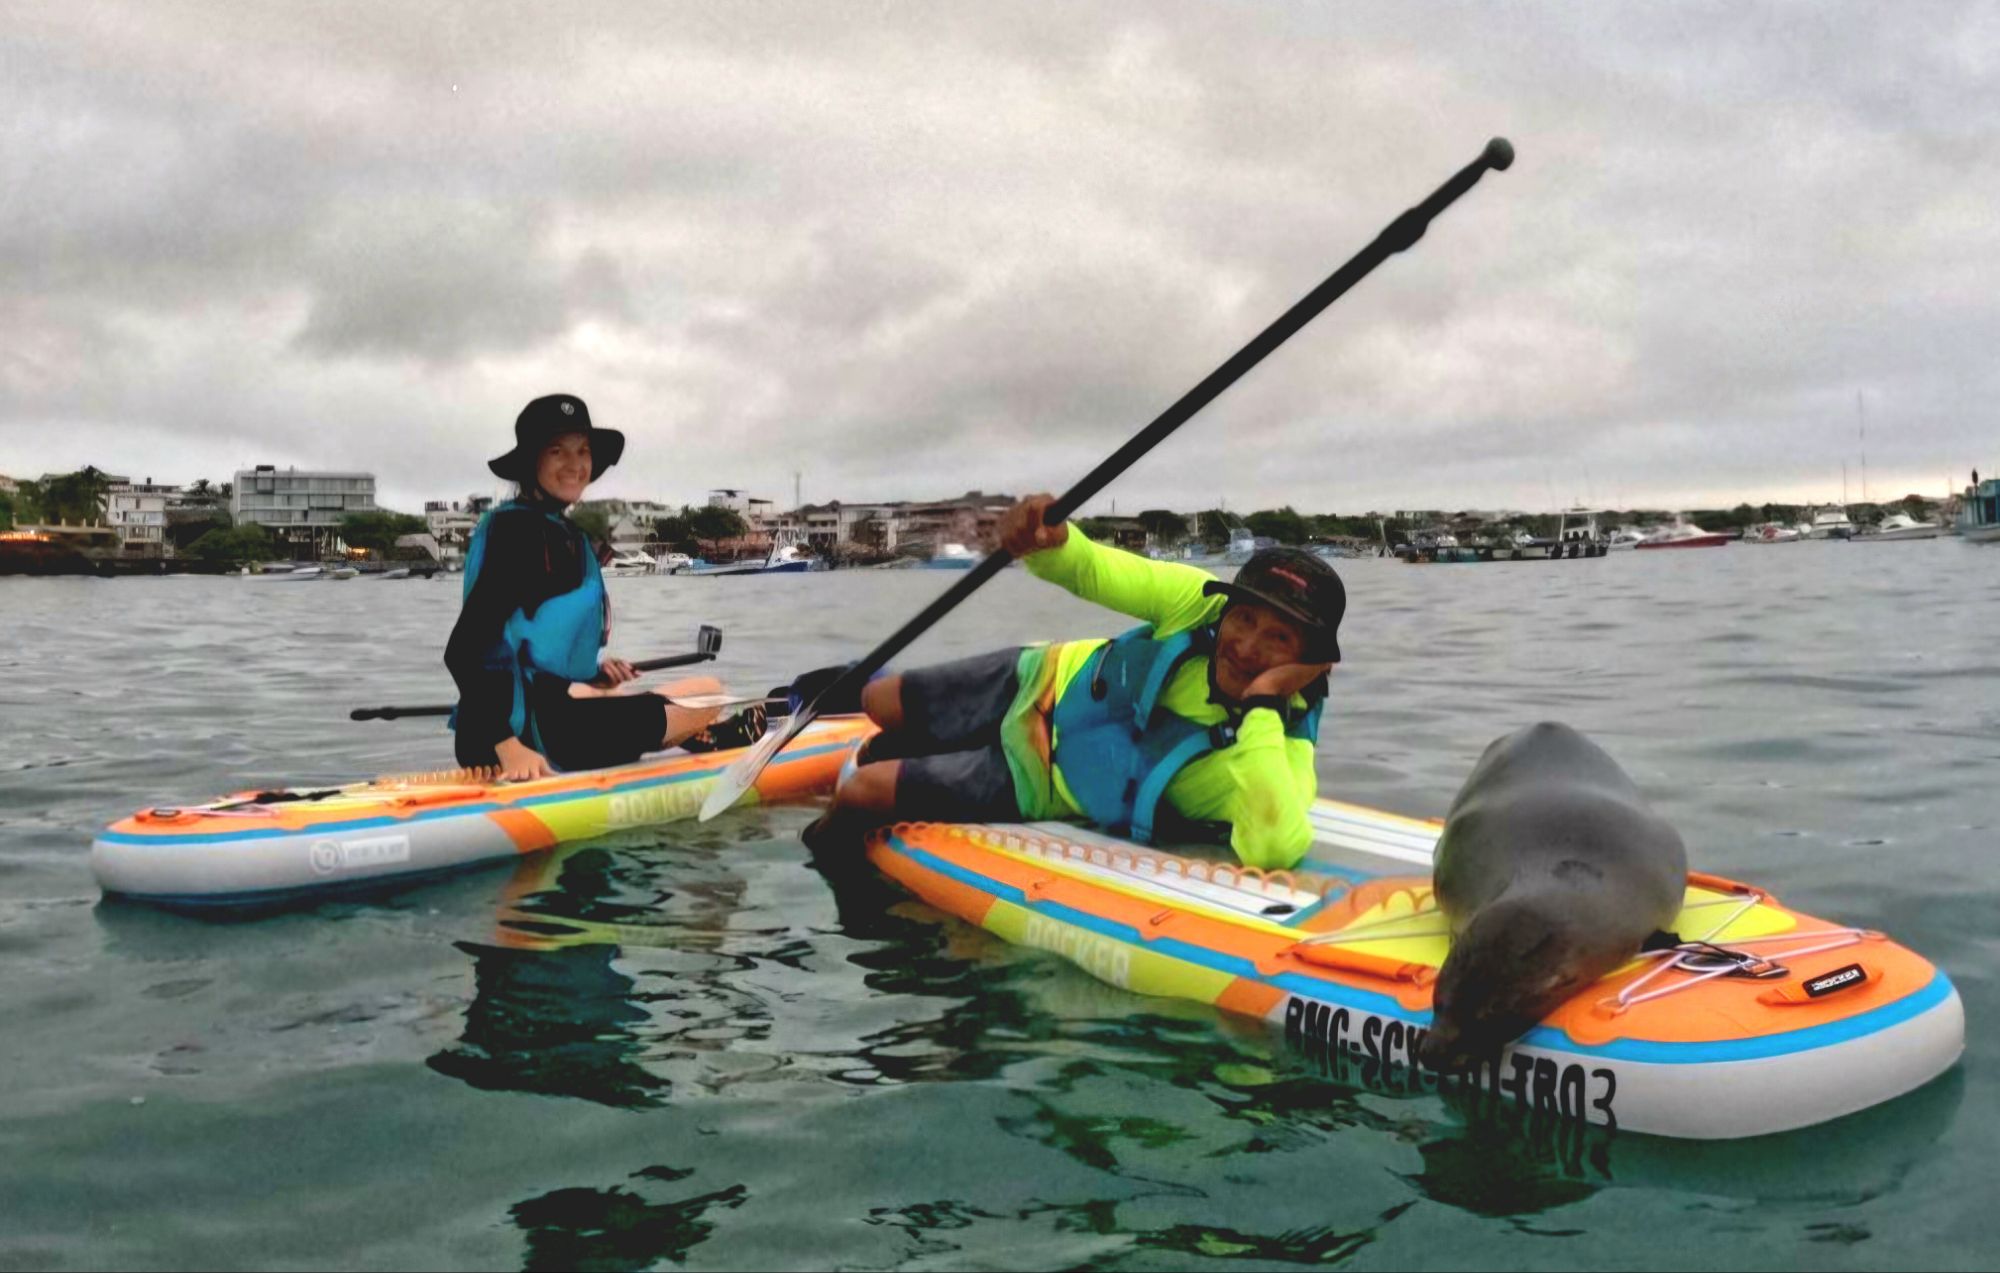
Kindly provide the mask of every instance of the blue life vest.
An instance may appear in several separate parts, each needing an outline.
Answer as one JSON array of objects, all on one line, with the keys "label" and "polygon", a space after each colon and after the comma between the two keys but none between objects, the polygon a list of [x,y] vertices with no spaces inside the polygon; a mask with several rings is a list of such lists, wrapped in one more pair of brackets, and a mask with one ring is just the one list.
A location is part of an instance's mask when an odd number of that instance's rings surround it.
[{"label": "blue life vest", "polygon": [[[1184,830],[1187,821],[1160,807],[1168,785],[1190,762],[1235,743],[1240,712],[1232,711],[1225,721],[1205,727],[1157,704],[1175,672],[1190,658],[1214,655],[1217,631],[1212,624],[1155,640],[1148,624],[1121,635],[1094,651],[1051,713],[1054,736],[1053,763],[1060,765],[1064,782],[1086,816],[1096,825],[1140,843],[1151,843],[1162,824],[1178,821]],[[1286,736],[1316,741],[1324,700],[1314,700],[1301,712],[1286,711]]]},{"label": "blue life vest", "polygon": [[[515,676],[510,726],[515,734],[540,751],[544,748],[530,709],[529,686],[538,672],[572,682],[593,680],[600,674],[599,655],[606,634],[607,594],[596,557],[586,540],[582,546],[583,578],[577,589],[552,596],[538,606],[532,618],[518,608],[503,626],[501,644],[494,649],[495,660],[504,658]],[[578,537],[581,533],[562,515],[517,501],[510,501],[493,509],[478,525],[468,545],[462,596],[470,597],[483,562],[488,525],[494,515],[512,508],[531,509]]]}]

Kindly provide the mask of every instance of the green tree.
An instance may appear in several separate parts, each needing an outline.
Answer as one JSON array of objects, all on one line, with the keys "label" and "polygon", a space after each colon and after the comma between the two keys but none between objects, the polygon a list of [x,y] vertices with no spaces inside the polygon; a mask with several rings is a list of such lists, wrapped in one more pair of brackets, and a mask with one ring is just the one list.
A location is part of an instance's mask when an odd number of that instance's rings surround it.
[{"label": "green tree", "polygon": [[603,507],[579,505],[571,510],[568,516],[586,535],[594,544],[603,544],[609,541],[611,518],[610,512]]},{"label": "green tree", "polygon": [[101,521],[104,515],[110,482],[105,474],[91,465],[80,470],[52,477],[42,482],[22,483],[24,492],[32,489],[38,517],[41,521],[87,524]]},{"label": "green tree", "polygon": [[267,559],[274,555],[274,544],[264,528],[254,523],[241,526],[212,529],[195,540],[185,551],[185,555],[210,564],[235,567]]},{"label": "green tree", "polygon": [[1188,538],[1187,519],[1181,514],[1165,509],[1148,509],[1140,512],[1136,518],[1155,542],[1164,547],[1171,547]]},{"label": "green tree", "polygon": [[0,491],[0,531],[13,530],[15,523],[15,509],[14,496],[7,492]]},{"label": "green tree", "polygon": [[376,553],[384,553],[394,546],[396,539],[403,535],[427,531],[427,524],[422,518],[385,509],[345,514],[341,521],[340,538],[351,547],[363,549]]},{"label": "green tree", "polygon": [[654,521],[652,534],[654,539],[677,551],[688,551],[695,538],[684,513],[658,518]]},{"label": "green tree", "polygon": [[221,489],[204,477],[192,483],[181,493],[180,501],[181,507],[194,508],[212,508],[226,505],[229,499],[228,484],[224,483]]},{"label": "green tree", "polygon": [[1115,533],[1111,521],[1105,518],[1083,517],[1077,519],[1077,526],[1087,538],[1095,542],[1106,543],[1114,541]]},{"label": "green tree", "polygon": [[1253,534],[1270,538],[1286,544],[1300,544],[1310,537],[1310,532],[1306,519],[1289,506],[1274,510],[1262,510],[1249,514],[1245,520]]},{"label": "green tree", "polygon": [[227,530],[233,527],[233,520],[227,509],[216,507],[196,507],[170,510],[167,515],[166,536],[177,552],[185,552],[202,537],[214,530]]},{"label": "green tree", "polygon": [[704,505],[697,507],[683,507],[683,515],[694,538],[710,541],[739,538],[749,533],[750,528],[742,516],[734,510],[716,505]]},{"label": "green tree", "polygon": [[1229,540],[1232,527],[1236,524],[1231,515],[1220,509],[1203,510],[1198,517],[1201,538],[1205,544],[1218,547],[1226,544]]},{"label": "green tree", "polygon": [[37,523],[42,522],[40,494],[40,482],[30,479],[18,482],[18,489],[13,498],[14,515],[19,523]]},{"label": "green tree", "polygon": [[1931,520],[1930,501],[1918,494],[1910,494],[1905,496],[1901,502],[1901,509],[1912,519],[1919,522]]}]

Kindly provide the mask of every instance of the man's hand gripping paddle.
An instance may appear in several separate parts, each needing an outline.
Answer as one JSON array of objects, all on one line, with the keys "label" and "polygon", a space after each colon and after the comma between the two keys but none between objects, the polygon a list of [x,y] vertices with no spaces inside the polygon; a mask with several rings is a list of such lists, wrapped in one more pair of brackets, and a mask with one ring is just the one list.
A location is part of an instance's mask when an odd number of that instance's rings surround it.
[{"label": "man's hand gripping paddle", "polygon": [[[1474,186],[1487,170],[1500,171],[1510,167],[1515,155],[1510,143],[1495,137],[1480,155],[1414,208],[1407,209],[1364,248],[1047,508],[1043,521],[1050,526],[1061,524],[1080,506],[1251,369],[1390,256],[1416,244],[1433,219]],[[852,693],[938,620],[1008,565],[1013,557],[1004,549],[997,549],[809,704],[792,714],[784,729],[773,731],[717,778],[698,816],[704,822],[733,806],[751,787],[768,763],[817,719],[817,703],[841,692]]]}]

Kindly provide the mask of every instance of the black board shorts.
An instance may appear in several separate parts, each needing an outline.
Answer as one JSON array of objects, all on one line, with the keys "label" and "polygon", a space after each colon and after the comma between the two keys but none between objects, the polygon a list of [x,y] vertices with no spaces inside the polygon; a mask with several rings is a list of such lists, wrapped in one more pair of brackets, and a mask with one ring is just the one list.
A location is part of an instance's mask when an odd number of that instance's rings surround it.
[{"label": "black board shorts", "polygon": [[[536,726],[543,744],[543,754],[553,767],[566,772],[629,764],[647,753],[661,750],[667,727],[666,702],[660,695],[645,692],[603,697],[573,698],[568,695],[568,682],[550,679],[538,681],[531,691]],[[456,751],[459,763],[470,768],[498,764],[494,749],[471,746],[461,737]]]},{"label": "black board shorts", "polygon": [[898,816],[937,821],[1017,821],[1021,815],[1012,772],[1001,744],[1001,725],[1019,693],[1019,646],[902,673],[903,726],[888,745],[901,760],[895,800]]}]

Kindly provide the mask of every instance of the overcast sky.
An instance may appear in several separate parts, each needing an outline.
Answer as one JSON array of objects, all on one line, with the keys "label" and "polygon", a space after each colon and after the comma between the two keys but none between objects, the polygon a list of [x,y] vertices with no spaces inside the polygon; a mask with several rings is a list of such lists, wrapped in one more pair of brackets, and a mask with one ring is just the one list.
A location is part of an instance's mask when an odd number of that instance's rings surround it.
[{"label": "overcast sky", "polygon": [[1706,504],[1747,496],[1826,499],[1861,496],[1862,416],[1871,496],[1934,493],[2000,461],[2000,16],[1994,4],[933,4],[205,3],[0,3],[0,470],[18,477],[83,465],[180,482],[260,463],[373,470],[391,507],[492,490],[483,461],[507,448],[519,406],[545,391],[575,392],[630,445],[596,493],[689,502],[723,485],[790,503],[795,471],[812,502],[1065,488],[1499,134],[1520,155],[1109,490],[1094,507],[1366,508]]}]

